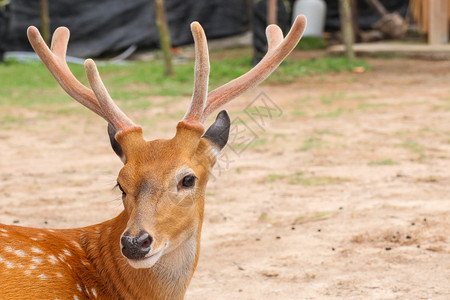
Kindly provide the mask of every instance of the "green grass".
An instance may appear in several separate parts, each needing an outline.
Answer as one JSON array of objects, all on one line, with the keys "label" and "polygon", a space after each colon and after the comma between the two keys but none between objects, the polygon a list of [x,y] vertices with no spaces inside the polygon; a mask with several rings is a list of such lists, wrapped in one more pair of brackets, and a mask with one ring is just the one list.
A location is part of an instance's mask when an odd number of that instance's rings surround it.
[{"label": "green grass", "polygon": [[332,94],[321,95],[320,100],[322,104],[328,105],[332,104],[337,100],[341,100],[346,99],[349,97],[345,94],[347,93],[338,92],[340,93],[330,93]]},{"label": "green grass", "polygon": [[347,178],[328,176],[306,176],[301,172],[297,172],[293,174],[282,174],[276,173],[270,174],[261,182],[266,183],[272,183],[278,181],[286,181],[290,184],[294,185],[311,186],[320,186],[337,184],[349,181]]},{"label": "green grass", "polygon": [[324,49],[327,47],[327,43],[325,39],[320,37],[304,37],[300,40],[302,41],[297,45],[296,49],[301,50],[317,50]]},{"label": "green grass", "polygon": [[422,153],[425,151],[425,147],[421,145],[416,142],[412,141],[406,141],[399,145],[402,147],[411,151],[411,152],[418,153]]},{"label": "green grass", "polygon": [[302,146],[297,150],[300,151],[308,151],[312,149],[322,148],[323,147],[323,143],[321,139],[313,137],[311,137],[304,141]]},{"label": "green grass", "polygon": [[426,157],[425,150],[426,152],[426,147],[417,143],[417,142],[409,140],[406,141],[400,144],[400,147],[404,148],[408,150],[413,153],[418,154],[418,155],[414,160],[421,162],[423,162]]},{"label": "green grass", "polygon": [[[155,105],[151,100],[152,95],[173,97],[168,101],[176,101],[176,97],[191,95],[193,87],[193,62],[175,65],[176,77],[165,77],[164,66],[161,60],[149,62],[132,62],[122,65],[109,65],[99,66],[99,71],[112,97],[117,100],[125,102],[124,108],[139,109],[145,108]],[[67,97],[41,62],[20,63],[15,61],[9,61],[5,64],[0,64],[0,107],[7,106],[60,105],[68,103],[69,95]],[[273,83],[291,82],[299,77],[330,72],[338,72],[349,71],[356,66],[364,66],[369,69],[368,63],[361,61],[350,62],[344,58],[324,57],[324,58],[305,61],[291,60],[285,61],[280,67],[268,80]],[[251,69],[249,55],[241,57],[221,59],[217,61],[211,61],[210,90],[230,81]],[[74,74],[83,84],[88,85],[83,66],[70,64],[70,68]]]},{"label": "green grass", "polygon": [[315,132],[315,133],[319,135],[327,135],[342,136],[342,134],[340,133],[335,132],[334,130],[328,129],[317,129],[313,131]]},{"label": "green grass", "polygon": [[337,184],[348,181],[348,179],[340,177],[324,176],[313,176],[305,177],[303,173],[302,172],[298,172],[296,173],[290,177],[289,182],[291,184],[296,185],[300,184],[304,186],[321,186],[326,185]]},{"label": "green grass", "polygon": [[367,62],[359,60],[350,61],[342,57],[324,57],[317,59],[313,59],[305,61],[300,61],[288,60],[284,63],[282,65],[276,73],[272,74],[269,81],[274,82],[290,82],[297,77],[307,76],[327,73],[332,72],[337,72],[350,71],[354,68],[360,66],[364,67],[367,71],[371,67]]},{"label": "green grass", "polygon": [[295,219],[293,223],[294,224],[300,224],[319,221],[325,220],[334,216],[338,213],[335,212],[323,211],[324,212],[319,212],[313,213],[309,215],[300,215],[297,217]]},{"label": "green grass", "polygon": [[387,104],[379,103],[360,103],[359,105],[358,103],[357,109],[363,111],[370,110],[374,110],[386,107],[387,106],[388,106]]},{"label": "green grass", "polygon": [[399,163],[391,159],[381,159],[383,160],[378,160],[369,162],[368,165],[371,166],[379,166],[394,165],[398,165]]},{"label": "green grass", "polygon": [[269,183],[273,182],[286,178],[286,175],[284,174],[269,174],[266,179],[265,182],[269,182]]},{"label": "green grass", "polygon": [[318,118],[337,118],[341,116],[344,113],[350,111],[347,109],[345,109],[341,107],[340,107],[336,109],[331,111],[320,113],[317,114],[313,117]]},{"label": "green grass", "polygon": [[293,110],[292,113],[294,116],[304,116],[305,114],[305,112],[301,110]]}]

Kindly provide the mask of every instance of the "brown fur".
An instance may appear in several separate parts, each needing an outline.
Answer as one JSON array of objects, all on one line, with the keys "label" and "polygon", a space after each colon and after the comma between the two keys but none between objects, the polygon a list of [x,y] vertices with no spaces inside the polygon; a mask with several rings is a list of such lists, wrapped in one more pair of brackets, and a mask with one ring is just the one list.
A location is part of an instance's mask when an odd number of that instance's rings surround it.
[{"label": "brown fur", "polygon": [[[170,140],[143,141],[141,129],[126,132],[117,137],[127,157],[127,163],[119,173],[118,180],[127,194],[123,199],[125,210],[115,218],[100,224],[78,229],[60,230],[51,230],[2,225],[0,231],[0,268],[2,297],[8,299],[29,298],[29,295],[39,295],[43,299],[73,299],[75,295],[79,299],[97,298],[102,299],[182,299],[195,269],[199,257],[201,230],[203,218],[205,188],[212,164],[209,141],[201,138],[202,128],[191,128],[185,124],[179,124],[176,136]],[[154,239],[152,248],[159,248],[165,241],[170,240],[169,251],[159,259],[153,267],[145,269],[134,269],[121,253],[120,238],[125,230],[135,233],[144,230],[150,233]],[[186,167],[191,168],[199,179],[195,188],[180,195],[171,195],[176,173],[179,169]],[[196,247],[188,245],[192,240]]]}]

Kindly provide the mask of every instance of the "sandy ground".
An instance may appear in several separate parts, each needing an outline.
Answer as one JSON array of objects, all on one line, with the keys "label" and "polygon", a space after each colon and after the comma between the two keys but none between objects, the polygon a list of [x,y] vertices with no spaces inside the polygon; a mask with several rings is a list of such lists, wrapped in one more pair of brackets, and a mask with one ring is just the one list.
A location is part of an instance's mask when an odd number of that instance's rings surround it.
[{"label": "sandy ground", "polygon": [[[450,84],[450,61],[389,60],[369,60],[374,68],[369,72],[322,75],[302,79],[287,85],[265,85],[241,97],[228,107],[237,132],[244,127],[244,137],[234,134],[213,179],[209,183],[200,262],[185,299],[450,299]],[[68,113],[27,109],[0,111],[0,115],[13,114],[20,122],[0,124],[0,223],[51,228],[77,227],[101,222],[118,214],[122,208],[119,191],[112,189],[121,164],[109,147],[104,121],[71,103]],[[173,135],[176,123],[190,99],[180,98],[165,107],[130,113],[144,126],[146,138],[167,138]],[[162,103],[164,98],[151,98]]]}]

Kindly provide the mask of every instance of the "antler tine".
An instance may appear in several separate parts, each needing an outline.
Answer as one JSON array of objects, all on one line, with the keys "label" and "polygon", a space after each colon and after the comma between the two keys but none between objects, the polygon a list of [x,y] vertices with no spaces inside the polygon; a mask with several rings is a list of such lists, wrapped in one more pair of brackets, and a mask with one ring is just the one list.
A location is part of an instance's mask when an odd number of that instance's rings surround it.
[{"label": "antler tine", "polygon": [[283,35],[282,31],[280,27],[274,24],[272,24],[267,27],[266,32],[267,39],[268,43],[268,51],[273,51],[273,49],[277,47],[283,40]]},{"label": "antler tine", "polygon": [[225,104],[249,89],[259,84],[271,74],[291,52],[295,47],[299,41],[303,33],[306,26],[306,18],[300,14],[296,19],[288,35],[283,40],[281,30],[275,25],[271,25],[266,29],[266,33],[268,40],[268,52],[256,66],[245,74],[216,89],[209,93],[206,106],[200,122],[204,122],[209,115],[219,107]]},{"label": "antler tine", "polygon": [[128,129],[134,128],[138,127],[134,122],[125,115],[115,103],[112,99],[102,81],[95,63],[92,59],[87,59],[85,62],[85,68],[89,83],[91,87],[95,94],[99,104],[102,109],[102,116],[108,123],[112,125],[117,132],[122,132]]},{"label": "antler tine", "polygon": [[193,22],[191,25],[191,30],[194,38],[195,48],[195,72],[194,89],[191,104],[183,120],[189,122],[199,122],[202,115],[206,100],[208,91],[209,71],[210,73],[209,56],[207,42],[203,27],[197,22]]},{"label": "antler tine", "polygon": [[66,27],[60,27],[55,30],[52,40],[51,50],[48,48],[36,27],[30,26],[27,31],[28,38],[33,48],[60,85],[71,97],[106,120],[107,122],[111,124],[118,133],[127,129],[137,127],[117,106],[111,98],[106,89],[101,79],[96,66],[92,60],[88,59],[85,63],[85,68],[92,90],[88,88],[78,81],[69,68],[65,59],[70,33]]},{"label": "antler tine", "polygon": [[92,90],[89,89],[79,82],[71,72],[66,62],[65,57],[68,42],[70,34],[69,30],[65,27],[59,27],[55,32],[52,41],[52,48],[53,52],[48,48],[37,28],[33,26],[30,26],[27,31],[27,36],[33,48],[38,55],[59,84],[71,97],[97,114],[102,116],[102,110],[99,105]]},{"label": "antler tine", "polygon": [[70,34],[69,30],[65,27],[60,27],[55,30],[51,43],[51,52],[53,52],[55,56],[60,58],[64,58],[66,57],[67,47],[70,35]]}]

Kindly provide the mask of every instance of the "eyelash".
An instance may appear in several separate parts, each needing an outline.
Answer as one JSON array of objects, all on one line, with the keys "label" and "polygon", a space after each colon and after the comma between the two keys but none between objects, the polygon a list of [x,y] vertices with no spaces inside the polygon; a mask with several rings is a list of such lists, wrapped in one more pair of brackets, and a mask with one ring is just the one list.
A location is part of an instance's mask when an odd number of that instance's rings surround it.
[{"label": "eyelash", "polygon": [[124,194],[127,194],[125,192],[119,183],[117,182],[115,186],[116,187],[118,187],[120,191]]}]

